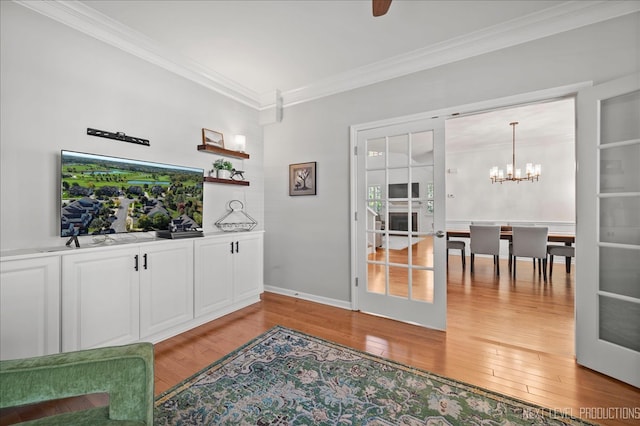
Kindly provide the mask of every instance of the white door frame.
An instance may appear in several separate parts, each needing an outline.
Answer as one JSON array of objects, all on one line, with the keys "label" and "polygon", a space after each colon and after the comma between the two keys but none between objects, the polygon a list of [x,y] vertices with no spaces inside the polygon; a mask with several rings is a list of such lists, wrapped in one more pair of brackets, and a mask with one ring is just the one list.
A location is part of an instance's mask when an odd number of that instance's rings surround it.
[{"label": "white door frame", "polygon": [[[351,228],[350,232],[351,258],[350,266],[351,270],[351,310],[359,310],[359,305],[357,283],[357,258],[358,254],[357,245],[357,225],[356,221],[357,203],[357,158],[354,154],[356,149],[359,132],[377,128],[400,124],[437,117],[446,116],[450,117],[512,107],[576,94],[581,88],[593,86],[593,82],[589,81],[559,87],[530,92],[484,101],[409,115],[362,123],[350,126],[350,187],[350,218]],[[446,145],[446,133],[445,135],[445,147]]]}]

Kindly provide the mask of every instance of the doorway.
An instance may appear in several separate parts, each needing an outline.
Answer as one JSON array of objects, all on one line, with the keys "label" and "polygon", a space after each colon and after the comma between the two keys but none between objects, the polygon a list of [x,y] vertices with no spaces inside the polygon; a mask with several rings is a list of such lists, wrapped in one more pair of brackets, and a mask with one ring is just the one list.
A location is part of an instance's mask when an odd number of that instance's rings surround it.
[{"label": "doorway", "polygon": [[[575,235],[576,203],[576,168],[575,95],[561,98],[472,113],[445,120],[446,174],[447,197],[446,201],[447,229],[468,230],[471,222],[489,222],[505,226],[532,225],[547,226],[550,233]],[[527,164],[541,164],[541,176],[535,181],[511,181],[492,183],[489,177],[491,167],[506,171],[512,162],[514,153],[516,163],[513,169],[521,169],[521,174],[525,175]],[[508,259],[508,242],[501,242],[501,258]],[[514,121],[518,123],[515,138],[511,125]]]},{"label": "doorway", "polygon": [[[402,123],[408,123],[423,119],[436,117],[447,118],[469,116],[486,112],[537,103],[546,102],[550,99],[558,99],[574,95],[582,87],[587,87],[591,83],[581,83],[567,86],[471,104],[403,117],[351,126],[351,148],[354,153],[351,165],[352,174],[351,179],[352,183],[351,194],[352,224],[351,231],[352,309],[361,310],[361,296],[359,286],[367,286],[366,275],[362,273],[363,269],[362,264],[366,262],[371,251],[358,245],[359,237],[367,234],[367,228],[357,222],[359,210],[362,210],[361,217],[366,209],[363,204],[359,204],[357,187],[365,182],[365,167],[357,162],[356,148],[359,133],[364,131]],[[446,260],[446,250],[444,241],[439,245],[433,244],[433,253],[434,259]],[[472,176],[468,178],[467,184],[471,184],[477,180],[486,178],[489,182],[489,168],[493,166],[493,161],[481,175]],[[449,194],[444,194],[436,184],[435,198],[442,197],[449,200]],[[462,170],[457,170],[447,165],[447,176],[457,173],[459,177]],[[448,219],[450,213],[444,207],[442,210]],[[368,241],[375,244],[375,234]],[[434,231],[445,229],[436,227]],[[490,190],[497,190],[497,186]],[[360,190],[365,191],[362,186]]]}]

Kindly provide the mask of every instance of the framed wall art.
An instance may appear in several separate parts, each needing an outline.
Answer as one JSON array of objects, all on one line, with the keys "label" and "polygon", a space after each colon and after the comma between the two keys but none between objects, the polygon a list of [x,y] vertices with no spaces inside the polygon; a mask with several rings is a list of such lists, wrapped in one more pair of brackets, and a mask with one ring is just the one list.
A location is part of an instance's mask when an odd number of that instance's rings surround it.
[{"label": "framed wall art", "polygon": [[289,164],[289,196],[310,195],[316,195],[316,162],[309,162],[305,163]]},{"label": "framed wall art", "polygon": [[224,141],[223,134],[219,132],[203,128],[202,131],[202,143],[205,145],[209,145],[216,146],[220,148],[224,148]]}]

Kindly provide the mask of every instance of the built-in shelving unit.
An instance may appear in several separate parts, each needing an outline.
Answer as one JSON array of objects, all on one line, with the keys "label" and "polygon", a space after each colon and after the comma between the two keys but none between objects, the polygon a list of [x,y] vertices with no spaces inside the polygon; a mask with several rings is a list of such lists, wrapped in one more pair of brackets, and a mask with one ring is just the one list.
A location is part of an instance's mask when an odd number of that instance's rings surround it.
[{"label": "built-in shelving unit", "polygon": [[221,179],[213,177],[204,177],[204,181],[206,182],[215,183],[230,184],[235,185],[248,186],[250,185],[249,181],[241,181],[229,179]]},{"label": "built-in shelving unit", "polygon": [[211,145],[198,145],[197,147],[198,151],[201,151],[225,156],[238,158],[245,159],[249,159],[250,155],[246,153],[227,149]]},{"label": "built-in shelving unit", "polygon": [[36,248],[16,250],[13,255],[3,251],[0,257],[0,282],[2,298],[0,313],[0,360],[32,357],[84,349],[101,345],[126,344],[141,341],[156,343],[258,302],[264,289],[263,267],[264,245],[262,231],[236,232],[216,232],[198,238],[177,240],[161,239],[135,240],[125,238],[116,243],[84,244],[82,248],[67,248],[60,242],[60,250],[46,251]]},{"label": "built-in shelving unit", "polygon": [[[246,153],[227,149],[218,147],[213,145],[203,145],[205,144],[197,146],[198,151],[205,152],[218,155],[243,159],[249,159],[250,155]],[[204,182],[226,184],[245,186],[249,186],[250,185],[249,181],[228,179],[221,179],[214,177],[204,177]]]}]

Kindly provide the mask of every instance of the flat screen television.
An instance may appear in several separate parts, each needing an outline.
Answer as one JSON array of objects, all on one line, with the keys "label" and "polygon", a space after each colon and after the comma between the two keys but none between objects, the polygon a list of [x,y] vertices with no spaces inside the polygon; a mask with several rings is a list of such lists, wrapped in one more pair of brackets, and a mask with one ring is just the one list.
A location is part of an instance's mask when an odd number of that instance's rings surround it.
[{"label": "flat screen television", "polygon": [[[389,184],[388,193],[388,198],[408,198],[408,183],[403,183],[401,184]],[[411,185],[411,198],[419,198],[419,183],[413,182]]]},{"label": "flat screen television", "polygon": [[61,155],[61,237],[139,232],[155,230],[168,230],[174,232],[198,230],[202,228],[203,218],[203,169],[142,161],[62,150]]}]

